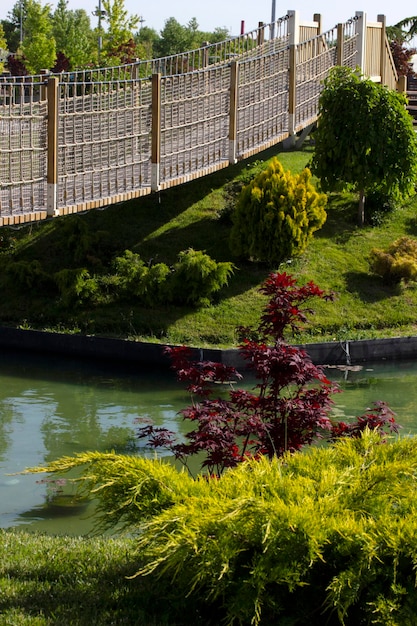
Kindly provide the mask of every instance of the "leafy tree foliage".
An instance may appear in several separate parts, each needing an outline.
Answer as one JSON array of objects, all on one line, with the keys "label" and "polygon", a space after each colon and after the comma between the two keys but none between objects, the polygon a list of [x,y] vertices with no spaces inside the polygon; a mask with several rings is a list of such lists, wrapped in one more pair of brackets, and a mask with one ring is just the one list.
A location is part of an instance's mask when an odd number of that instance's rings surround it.
[{"label": "leafy tree foliage", "polygon": [[74,11],[68,9],[68,0],[59,0],[55,11],[52,18],[52,26],[58,55],[63,55],[69,60],[69,68],[64,69],[81,69],[88,66],[91,62],[96,51],[96,42],[91,29],[89,16],[84,9],[79,9]]},{"label": "leafy tree foliage", "polygon": [[56,46],[52,31],[52,23],[50,9],[50,5],[43,6],[38,0],[29,0],[27,7],[27,16],[24,24],[25,32],[25,36],[21,46],[22,52],[25,58],[24,62],[27,69],[30,74],[39,74],[41,69],[50,69],[54,64],[56,56]]},{"label": "leafy tree foliage", "polygon": [[413,75],[414,73],[413,65],[411,61],[413,56],[417,53],[417,50],[414,48],[406,47],[403,42],[398,40],[394,40],[390,42],[390,47],[396,69],[399,76],[406,76]]},{"label": "leafy tree foliage", "polygon": [[21,55],[17,54],[13,54],[8,56],[7,63],[7,68],[12,76],[24,76],[28,74],[24,61],[24,59]]},{"label": "leafy tree foliage", "polygon": [[[129,15],[125,7],[124,0],[103,0],[103,7],[104,11],[103,22],[107,24],[107,28],[103,34],[103,60],[110,65],[120,65],[122,60],[121,57],[125,55],[124,50],[127,44],[134,45],[134,32],[139,23],[140,17],[136,15]],[[131,51],[129,57],[133,56]]]},{"label": "leafy tree foliage", "polygon": [[[10,12],[7,14],[7,19],[2,21],[8,46],[8,50],[14,53],[18,51],[21,41],[21,24],[23,27],[27,16],[27,11],[29,0],[17,0]],[[24,28],[22,34],[24,37]]]},{"label": "leafy tree foliage", "polygon": [[[0,23],[0,51],[6,51],[7,49],[7,43],[3,26],[1,22]],[[0,72],[4,72],[4,62],[0,61]]]},{"label": "leafy tree foliage", "polygon": [[254,178],[242,191],[239,197],[236,208],[232,215],[233,224],[230,240],[231,251],[238,256],[277,265],[284,260],[304,251],[314,232],[322,226],[326,219],[325,207],[327,200],[326,194],[318,193],[312,184],[310,171],[306,168],[302,173],[293,176],[289,171],[285,172],[278,159],[274,158],[267,167]]},{"label": "leafy tree foliage", "polygon": [[384,86],[362,78],[348,68],[338,67],[333,69],[326,80],[319,102],[319,122],[315,137],[315,151],[312,161],[312,171],[321,181],[323,191],[333,191],[350,186],[359,193],[358,221],[361,226],[364,222],[364,206],[365,194],[376,186],[390,194],[396,193],[405,195],[413,193],[417,177],[417,141],[411,117],[405,108],[406,101],[404,95],[393,91]]},{"label": "leafy tree foliage", "polygon": [[155,50],[160,37],[158,33],[155,29],[145,26],[143,26],[135,35],[134,37],[137,49],[138,58],[145,59],[149,59],[154,58],[155,54],[154,50]]}]

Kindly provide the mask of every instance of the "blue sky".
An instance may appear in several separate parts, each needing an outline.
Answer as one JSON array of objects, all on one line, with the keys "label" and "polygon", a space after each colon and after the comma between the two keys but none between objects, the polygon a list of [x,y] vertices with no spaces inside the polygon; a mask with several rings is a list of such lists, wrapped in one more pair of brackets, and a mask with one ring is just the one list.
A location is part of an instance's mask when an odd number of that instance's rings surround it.
[{"label": "blue sky", "polygon": [[[139,15],[144,19],[144,25],[154,28],[159,32],[168,18],[174,17],[184,26],[195,16],[201,30],[212,31],[217,27],[225,27],[234,35],[240,33],[241,20],[245,22],[245,31],[255,29],[260,21],[267,23],[271,22],[272,6],[273,0],[207,0],[203,1],[177,0],[155,0],[151,3],[147,0],[125,0],[125,6],[129,13]],[[279,1],[275,0],[276,18],[285,15],[288,9],[299,10],[302,20],[312,20],[313,14],[318,13],[322,14],[325,31],[340,22],[345,22],[358,11],[365,12],[369,21],[376,21],[378,13],[386,16],[388,25],[392,25],[405,18],[417,14],[417,5],[409,0],[397,3],[387,0],[362,0],[362,4],[350,7],[334,0],[296,0],[293,5],[283,6]],[[73,9],[83,8],[91,15],[98,4],[98,0],[69,0],[68,8]],[[0,19],[6,18],[8,11],[15,5],[15,0],[1,0]],[[54,8],[56,2],[52,1],[48,3]],[[47,4],[46,0],[42,0],[42,4]],[[95,18],[91,17],[93,26]]]}]

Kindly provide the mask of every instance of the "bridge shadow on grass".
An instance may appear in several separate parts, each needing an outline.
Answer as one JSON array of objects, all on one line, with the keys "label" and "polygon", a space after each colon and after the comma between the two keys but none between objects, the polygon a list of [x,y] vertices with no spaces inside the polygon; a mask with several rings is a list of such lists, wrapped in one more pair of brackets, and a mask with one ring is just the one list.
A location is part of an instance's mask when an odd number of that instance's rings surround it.
[{"label": "bridge shadow on grass", "polygon": [[[200,248],[211,248],[210,237],[213,236],[215,241],[219,238],[218,233],[227,230],[231,226],[218,227],[218,221],[207,219],[190,223],[190,230],[177,229],[167,226],[170,221],[177,220],[180,224],[184,214],[184,222],[191,221],[194,217],[185,215],[189,209],[208,196],[214,190],[230,183],[248,165],[243,163],[195,181],[147,196],[116,205],[112,205],[102,210],[96,209],[80,214],[72,215],[34,224],[22,229],[17,236],[24,236],[30,233],[30,238],[24,246],[16,249],[14,259],[28,261],[39,260],[46,271],[57,271],[64,268],[79,267],[83,265],[79,252],[81,246],[85,247],[86,255],[102,264],[109,262],[111,258],[127,249],[139,252],[142,248],[148,256],[153,256],[152,245],[156,246],[158,252],[163,251],[165,257],[174,261],[178,252],[189,247]],[[161,239],[161,244],[157,244],[157,238],[147,241],[151,234],[167,227],[167,237]],[[210,211],[209,198],[206,207],[196,207],[195,212],[207,215]],[[166,248],[162,251],[162,246],[166,241]],[[203,233],[203,228],[207,228],[207,233]],[[178,243],[174,241],[179,234]],[[213,216],[217,215],[214,207]],[[224,196],[228,194],[226,189]]]},{"label": "bridge shadow on grass", "polygon": [[401,287],[397,284],[390,284],[384,283],[381,277],[363,272],[356,272],[352,271],[345,274],[346,285],[349,292],[356,293],[363,302],[370,303],[374,303],[382,301],[401,294]]}]

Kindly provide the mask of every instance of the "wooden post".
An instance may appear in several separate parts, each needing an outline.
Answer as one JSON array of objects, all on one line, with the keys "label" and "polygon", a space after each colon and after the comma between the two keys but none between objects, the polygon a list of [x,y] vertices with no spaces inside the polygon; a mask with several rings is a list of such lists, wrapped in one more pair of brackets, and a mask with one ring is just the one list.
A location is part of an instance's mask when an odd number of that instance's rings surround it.
[{"label": "wooden post", "polygon": [[204,42],[203,43],[203,50],[202,67],[204,68],[208,67],[209,63],[209,52],[210,42],[206,41]]},{"label": "wooden post", "polygon": [[230,86],[230,102],[229,125],[229,163],[234,165],[237,161],[236,155],[237,151],[237,113],[238,91],[238,62],[232,61],[230,65],[231,69]]},{"label": "wooden post", "polygon": [[52,77],[48,79],[47,88],[47,111],[48,115],[47,128],[47,215],[53,217],[58,214],[57,207],[57,196],[58,174],[57,158],[58,152],[58,127],[59,77]]},{"label": "wooden post", "polygon": [[40,91],[40,100],[43,101],[47,99],[47,87],[46,89],[47,81],[46,76],[48,76],[50,72],[49,70],[45,69],[41,69],[40,71],[40,75],[45,76],[44,82],[41,82]]},{"label": "wooden post", "polygon": [[386,84],[386,17],[383,15],[378,15],[377,20],[381,25],[381,37],[380,60],[380,68],[381,84]]},{"label": "wooden post", "polygon": [[337,61],[336,59],[337,66],[343,66],[344,62],[344,30],[343,25],[344,24],[340,23],[337,26]]},{"label": "wooden post", "polygon": [[151,191],[157,191],[160,189],[160,176],[161,136],[161,73],[152,74],[152,118],[151,141]]},{"label": "wooden post", "polygon": [[290,45],[289,52],[289,87],[288,101],[289,111],[288,109],[289,117],[289,146],[295,146],[295,138],[296,130],[295,132],[296,112],[296,65],[297,45]]},{"label": "wooden post", "polygon": [[317,22],[318,26],[317,31],[317,35],[321,34],[322,32],[322,18],[321,14],[319,14],[315,13],[313,16],[313,21]]},{"label": "wooden post", "polygon": [[294,45],[299,43],[300,35],[300,15],[299,11],[289,10],[287,13],[289,18],[288,25],[288,29],[289,41],[290,45]]},{"label": "wooden post", "polygon": [[398,92],[406,94],[407,90],[407,77],[405,76],[400,76],[398,77],[397,86],[397,90]]},{"label": "wooden post", "polygon": [[260,46],[264,43],[264,23],[262,22],[258,22],[258,28],[257,41],[257,45]]}]

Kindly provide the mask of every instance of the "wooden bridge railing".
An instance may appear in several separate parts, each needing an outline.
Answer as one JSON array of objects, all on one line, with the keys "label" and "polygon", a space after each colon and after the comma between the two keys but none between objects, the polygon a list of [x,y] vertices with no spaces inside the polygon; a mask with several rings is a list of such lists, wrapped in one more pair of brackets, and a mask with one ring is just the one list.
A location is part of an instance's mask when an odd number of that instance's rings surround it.
[{"label": "wooden bridge railing", "polygon": [[236,38],[173,57],[138,62],[127,66],[62,74],[58,76],[0,77],[0,225],[17,224],[91,209],[141,196],[209,174],[285,140],[294,144],[298,134],[317,120],[319,97],[324,80],[334,65],[359,66],[364,74],[395,88],[397,78],[386,40],[384,18],[379,15],[377,23],[367,24],[365,14],[359,12],[351,20],[321,34],[321,16],[315,15],[312,22],[301,22],[298,12],[291,11],[271,25],[260,24],[256,30]]}]

